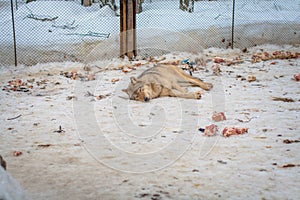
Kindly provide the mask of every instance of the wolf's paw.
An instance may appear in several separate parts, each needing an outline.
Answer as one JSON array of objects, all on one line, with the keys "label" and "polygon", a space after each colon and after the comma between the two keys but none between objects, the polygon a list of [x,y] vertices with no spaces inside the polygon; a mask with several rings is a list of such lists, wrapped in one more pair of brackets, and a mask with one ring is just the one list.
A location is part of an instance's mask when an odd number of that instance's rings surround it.
[{"label": "wolf's paw", "polygon": [[209,83],[205,83],[205,90],[209,90],[213,88],[213,84]]},{"label": "wolf's paw", "polygon": [[200,91],[198,91],[194,93],[196,99],[201,99],[201,95],[204,93]]}]

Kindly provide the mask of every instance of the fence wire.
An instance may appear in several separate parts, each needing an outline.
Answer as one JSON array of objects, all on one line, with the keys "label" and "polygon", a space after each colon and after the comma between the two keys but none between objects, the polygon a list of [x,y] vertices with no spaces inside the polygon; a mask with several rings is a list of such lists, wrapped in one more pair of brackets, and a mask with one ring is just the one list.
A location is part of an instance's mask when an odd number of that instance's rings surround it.
[{"label": "fence wire", "polygon": [[[296,0],[234,0],[194,1],[193,8],[186,11],[179,9],[181,0],[141,0],[142,4],[137,15],[137,39],[138,55],[147,56],[176,51],[186,51],[199,52],[204,48],[212,47],[229,48],[245,48],[262,44],[281,44],[300,45],[300,2]],[[27,0],[0,0],[0,65],[11,65],[15,63],[14,50],[14,31],[15,29],[16,55],[18,64],[33,65],[37,63],[67,61],[89,62],[95,60],[108,59],[119,55],[119,32],[120,28],[119,9],[119,2],[112,0],[100,0],[91,2],[90,6],[84,6],[87,0],[63,1],[54,0],[50,1],[42,0],[33,1]]]}]

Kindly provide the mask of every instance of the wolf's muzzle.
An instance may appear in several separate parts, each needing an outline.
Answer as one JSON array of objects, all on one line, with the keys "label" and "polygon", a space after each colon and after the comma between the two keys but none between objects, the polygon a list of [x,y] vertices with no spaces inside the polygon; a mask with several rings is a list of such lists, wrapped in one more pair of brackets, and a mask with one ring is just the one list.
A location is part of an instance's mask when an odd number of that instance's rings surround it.
[{"label": "wolf's muzzle", "polygon": [[145,97],[144,100],[145,102],[149,102],[150,100],[150,98],[149,97]]}]

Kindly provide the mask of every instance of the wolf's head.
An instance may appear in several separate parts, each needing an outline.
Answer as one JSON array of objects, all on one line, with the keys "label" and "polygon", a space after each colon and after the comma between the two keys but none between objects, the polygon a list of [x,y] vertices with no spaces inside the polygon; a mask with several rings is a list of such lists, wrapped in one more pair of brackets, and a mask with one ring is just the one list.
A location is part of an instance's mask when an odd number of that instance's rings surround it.
[{"label": "wolf's head", "polygon": [[128,94],[130,99],[139,101],[146,102],[150,101],[151,97],[151,85],[146,83],[141,80],[134,77],[131,77],[130,79],[131,81],[127,89],[123,89],[122,91]]}]

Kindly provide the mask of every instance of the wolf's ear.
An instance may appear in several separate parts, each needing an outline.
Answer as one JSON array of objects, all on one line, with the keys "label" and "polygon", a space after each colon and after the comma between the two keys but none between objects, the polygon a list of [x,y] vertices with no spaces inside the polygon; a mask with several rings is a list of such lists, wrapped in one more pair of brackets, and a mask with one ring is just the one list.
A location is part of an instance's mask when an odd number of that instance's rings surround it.
[{"label": "wolf's ear", "polygon": [[136,78],[132,76],[131,78],[130,76],[131,83],[134,84],[138,81],[137,80]]},{"label": "wolf's ear", "polygon": [[127,95],[128,93],[128,89],[122,89],[122,91],[126,93]]}]

